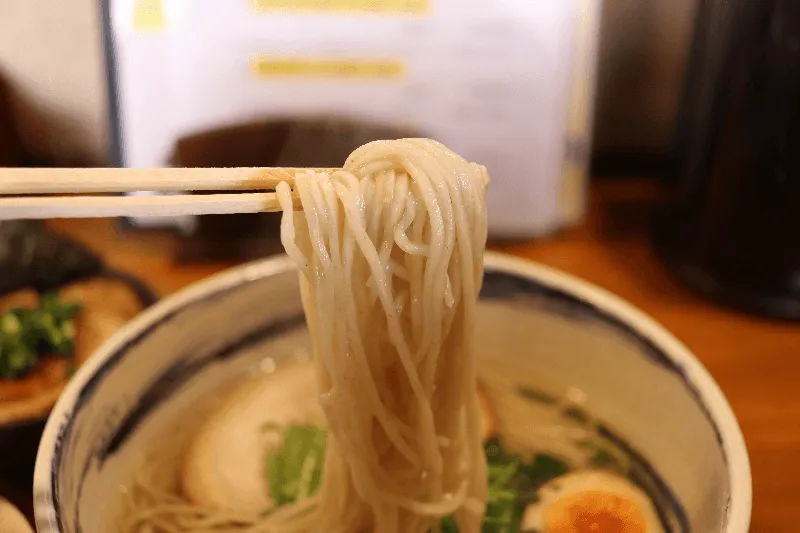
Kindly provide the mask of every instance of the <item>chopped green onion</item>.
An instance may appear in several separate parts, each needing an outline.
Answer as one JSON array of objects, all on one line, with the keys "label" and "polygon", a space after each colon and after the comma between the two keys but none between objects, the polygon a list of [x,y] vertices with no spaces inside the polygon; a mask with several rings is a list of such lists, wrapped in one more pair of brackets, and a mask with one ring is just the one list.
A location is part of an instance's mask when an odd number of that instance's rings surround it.
[{"label": "chopped green onion", "polygon": [[497,438],[486,441],[484,445],[487,461],[489,483],[486,512],[481,533],[517,533],[525,507],[536,500],[536,492],[546,482],[567,472],[569,466],[559,458],[546,454],[536,454],[532,460],[527,462],[520,456],[509,453],[504,449],[501,442]]},{"label": "chopped green onion", "polygon": [[577,407],[573,406],[564,410],[563,415],[566,417],[578,422],[585,424],[589,422],[589,417],[587,413],[583,410]]},{"label": "chopped green onion", "polygon": [[7,313],[0,320],[0,330],[2,330],[2,333],[8,335],[15,335],[19,334],[21,328],[21,324],[19,318],[12,313]]},{"label": "chopped green onion", "polygon": [[320,485],[326,438],[325,430],[317,427],[289,426],[283,430],[281,443],[276,449],[268,451],[266,460],[267,468],[268,485],[272,499],[277,507],[292,503],[312,495],[317,491]]},{"label": "chopped green onion", "polygon": [[525,386],[520,386],[516,389],[518,393],[525,398],[539,403],[554,404],[558,401],[558,398],[538,390]]},{"label": "chopped green onion", "polygon": [[440,533],[458,533],[458,527],[453,517],[449,516],[443,519],[440,526]]},{"label": "chopped green onion", "polygon": [[75,338],[76,334],[74,323],[72,321],[68,321],[63,323],[61,329],[62,333],[66,339],[71,340]]},{"label": "chopped green onion", "polygon": [[482,529],[482,533],[516,533],[524,508],[520,504],[517,492],[508,488],[502,488],[490,486],[487,495],[486,513],[484,519]]},{"label": "chopped green onion", "polygon": [[[485,443],[488,471],[488,482],[486,511],[482,527],[482,533],[518,533],[526,505],[536,500],[536,492],[542,484],[569,471],[567,464],[559,458],[546,454],[536,454],[531,461],[526,461],[520,456],[508,453],[498,439],[490,439]],[[270,423],[263,426],[265,430],[282,432],[280,446],[267,452],[266,459],[269,491],[276,508],[313,495],[320,487],[326,438],[325,430],[317,427],[299,426],[282,427]],[[440,533],[458,533],[458,527],[453,516],[442,518],[439,527]]]},{"label": "chopped green onion", "polygon": [[540,453],[535,455],[533,462],[522,467],[522,470],[532,483],[540,486],[545,483],[568,472],[569,468],[567,464],[560,459],[548,454]]},{"label": "chopped green onion", "polygon": [[590,460],[590,461],[594,466],[601,467],[618,471],[623,471],[623,467],[620,463],[619,460],[607,451],[598,447],[595,453]]},{"label": "chopped green onion", "polygon": [[522,460],[518,457],[511,457],[507,463],[503,464],[488,464],[488,470],[489,484],[492,486],[502,486],[507,484],[513,477],[519,469],[522,464]]},{"label": "chopped green onion", "polygon": [[[588,440],[577,443],[578,445],[593,452],[593,454],[588,461],[594,466],[611,470],[621,473],[625,473],[626,467],[620,462],[619,458],[614,456],[607,448],[595,442]],[[611,447],[610,443],[608,446]]]},{"label": "chopped green onion", "polygon": [[80,304],[62,301],[56,293],[47,293],[42,296],[38,306],[32,309],[11,309],[0,316],[0,378],[11,379],[21,376],[35,365],[40,356],[55,353],[71,357],[74,348],[73,343],[76,334],[73,318],[81,308]]}]

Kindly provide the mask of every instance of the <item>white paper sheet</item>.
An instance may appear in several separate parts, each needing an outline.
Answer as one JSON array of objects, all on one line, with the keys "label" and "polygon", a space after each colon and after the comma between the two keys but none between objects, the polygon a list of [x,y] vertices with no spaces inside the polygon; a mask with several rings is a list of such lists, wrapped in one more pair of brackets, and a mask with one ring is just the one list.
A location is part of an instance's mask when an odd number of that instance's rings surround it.
[{"label": "white paper sheet", "polygon": [[[493,180],[489,195],[490,231],[496,235],[541,235],[559,226],[559,180],[563,164],[578,0],[431,0],[428,14],[397,16],[342,12],[281,14],[256,12],[249,1],[187,0],[144,0],[162,7],[157,27],[144,27],[134,16],[142,0],[120,0],[113,3],[112,29],[117,62],[123,165],[133,167],[167,166],[175,141],[183,135],[262,118],[321,114],[352,117],[392,124],[413,125],[422,135],[437,139],[469,159],[487,165]],[[383,62],[402,65],[403,74],[393,79],[256,76],[251,65],[256,58],[296,60],[303,68],[304,61]]]}]

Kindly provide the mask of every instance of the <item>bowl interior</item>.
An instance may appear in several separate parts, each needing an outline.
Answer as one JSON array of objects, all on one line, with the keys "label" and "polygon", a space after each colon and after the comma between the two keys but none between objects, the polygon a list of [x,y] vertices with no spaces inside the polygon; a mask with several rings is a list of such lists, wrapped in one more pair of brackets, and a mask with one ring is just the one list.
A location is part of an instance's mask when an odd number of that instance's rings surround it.
[{"label": "bowl interior", "polygon": [[[579,389],[588,396],[588,409],[604,423],[610,437],[629,448],[664,503],[663,517],[681,531],[745,533],[749,514],[749,476],[740,433],[714,383],[696,379],[699,365],[687,355],[676,356],[658,337],[666,333],[624,318],[615,309],[616,301],[596,291],[588,293],[566,277],[489,256],[476,333],[478,351],[485,365],[505,364],[510,360],[549,390]],[[53,412],[40,448],[35,479],[36,518],[40,533],[108,530],[108,520],[115,515],[120,484],[129,480],[141,461],[148,442],[173,429],[187,410],[192,410],[213,391],[283,358],[304,357],[309,349],[295,271],[283,257],[236,270],[189,289],[148,311],[113,339],[81,369]],[[735,505],[742,507],[736,527],[725,529]],[[729,462],[737,460],[746,476],[736,480]],[[724,410],[722,422],[715,413]]]}]

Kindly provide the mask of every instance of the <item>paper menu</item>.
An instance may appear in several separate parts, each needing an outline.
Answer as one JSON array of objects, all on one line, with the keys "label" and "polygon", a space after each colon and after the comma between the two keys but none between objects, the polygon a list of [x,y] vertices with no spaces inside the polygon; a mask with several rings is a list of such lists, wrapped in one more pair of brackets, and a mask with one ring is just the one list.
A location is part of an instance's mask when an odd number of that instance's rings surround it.
[{"label": "paper menu", "polygon": [[329,115],[411,127],[421,135],[437,139],[469,159],[487,165],[493,180],[488,196],[491,233],[503,236],[528,236],[546,233],[561,225],[559,206],[561,170],[564,164],[573,58],[580,0],[325,0],[311,1],[263,0],[220,2],[209,0],[161,0],[158,6],[160,26],[137,27],[136,11],[144,1],[151,10],[155,0],[120,0],[112,3],[110,26],[115,61],[121,161],[126,166],[147,167],[168,165],[175,141],[183,135],[262,118]]}]

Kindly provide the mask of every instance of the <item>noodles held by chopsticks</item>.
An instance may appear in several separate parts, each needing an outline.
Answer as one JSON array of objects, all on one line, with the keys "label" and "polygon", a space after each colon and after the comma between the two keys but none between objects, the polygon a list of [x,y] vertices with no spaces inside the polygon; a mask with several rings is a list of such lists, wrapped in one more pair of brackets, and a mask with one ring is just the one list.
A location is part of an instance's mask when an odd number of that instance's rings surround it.
[{"label": "noodles held by chopsticks", "polygon": [[[441,145],[425,138],[374,142],[357,149],[346,161],[343,173],[297,175],[294,184],[304,211],[285,211],[282,227],[283,246],[300,268],[305,310],[314,345],[320,395],[332,438],[326,452],[317,527],[323,531],[425,532],[437,527],[443,517],[454,513],[461,532],[479,532],[485,500],[486,474],[476,393],[475,357],[471,339],[476,301],[481,284],[486,233],[485,190],[487,178],[482,168],[469,163]],[[277,190],[281,202],[291,202],[289,185],[281,184]]]}]

